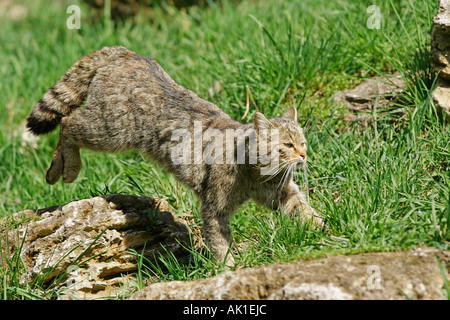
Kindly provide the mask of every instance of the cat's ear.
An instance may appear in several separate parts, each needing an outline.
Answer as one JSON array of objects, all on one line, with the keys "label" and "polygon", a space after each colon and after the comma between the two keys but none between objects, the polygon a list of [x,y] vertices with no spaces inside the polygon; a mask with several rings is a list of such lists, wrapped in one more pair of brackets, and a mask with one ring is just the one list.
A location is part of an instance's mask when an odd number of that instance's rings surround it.
[{"label": "cat's ear", "polygon": [[294,121],[297,122],[297,111],[295,107],[292,107],[287,110],[287,111],[283,116],[283,118],[286,118]]},{"label": "cat's ear", "polygon": [[269,129],[273,128],[273,124],[261,113],[260,112],[256,112],[254,118],[254,125],[257,132],[265,130],[269,130]]}]

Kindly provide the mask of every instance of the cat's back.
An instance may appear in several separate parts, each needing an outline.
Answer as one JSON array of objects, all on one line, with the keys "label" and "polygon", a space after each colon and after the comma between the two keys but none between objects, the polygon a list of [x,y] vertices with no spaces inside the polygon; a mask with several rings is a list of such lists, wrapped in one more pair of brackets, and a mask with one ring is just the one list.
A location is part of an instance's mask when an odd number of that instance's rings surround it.
[{"label": "cat's back", "polygon": [[[127,141],[121,144],[135,147],[151,155],[154,159],[166,164],[170,164],[171,150],[180,142],[172,140],[173,133],[178,129],[188,132],[192,138],[191,143],[197,138],[195,128],[201,127],[201,134],[210,128],[222,130],[230,128],[237,128],[242,125],[214,104],[201,98],[196,94],[188,89],[176,83],[155,60],[135,54],[126,56],[122,56],[108,64],[98,69],[89,87],[86,106],[83,112],[83,119],[97,119],[98,125],[105,127],[112,137],[120,137]],[[201,139],[203,148],[207,143],[206,139]],[[182,165],[177,168],[171,168],[171,172],[181,169]]]},{"label": "cat's back", "polygon": [[208,121],[208,119],[215,119],[215,121],[235,121],[214,104],[203,99],[193,92],[175,82],[155,60],[136,54],[128,56],[122,57],[103,67],[98,69],[96,74],[92,81],[88,96],[92,96],[108,105],[113,104],[116,109],[124,108],[128,110],[142,113],[160,119],[176,119],[189,122],[190,125],[195,121]]},{"label": "cat's back", "polygon": [[174,81],[155,60],[134,53],[132,56],[120,57],[109,64],[99,68],[91,83],[89,94],[96,95],[110,96],[119,95],[127,95],[128,100],[141,97],[151,99],[157,97],[167,95],[187,96],[191,98],[191,92]]}]

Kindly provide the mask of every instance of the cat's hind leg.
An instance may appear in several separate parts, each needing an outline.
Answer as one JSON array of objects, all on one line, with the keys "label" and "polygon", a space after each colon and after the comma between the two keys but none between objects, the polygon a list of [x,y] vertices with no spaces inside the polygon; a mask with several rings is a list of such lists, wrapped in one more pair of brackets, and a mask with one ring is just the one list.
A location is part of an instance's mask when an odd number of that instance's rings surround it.
[{"label": "cat's hind leg", "polygon": [[60,138],[55,149],[52,159],[51,165],[46,174],[46,182],[52,185],[56,183],[62,175],[64,183],[72,183],[77,177],[80,171],[82,166],[80,157],[79,146],[72,142],[67,135],[66,129],[67,125],[67,118],[63,118],[60,127]]},{"label": "cat's hind leg", "polygon": [[58,181],[62,174],[63,165],[63,161],[61,153],[61,139],[59,139],[57,145],[53,154],[50,168],[47,171],[46,176],[46,180],[47,184],[53,185],[54,184]]}]

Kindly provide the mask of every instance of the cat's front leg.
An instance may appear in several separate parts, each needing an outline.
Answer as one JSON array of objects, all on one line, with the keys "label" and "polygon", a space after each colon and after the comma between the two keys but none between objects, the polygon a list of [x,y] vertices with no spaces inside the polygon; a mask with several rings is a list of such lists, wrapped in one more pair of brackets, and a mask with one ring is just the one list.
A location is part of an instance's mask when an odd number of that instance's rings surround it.
[{"label": "cat's front leg", "polygon": [[217,209],[210,205],[202,205],[202,209],[201,211],[203,223],[202,231],[207,243],[207,245],[218,261],[223,262],[228,266],[234,266],[235,261],[231,253],[232,237],[231,230],[229,226],[229,214],[222,212],[218,212]]},{"label": "cat's front leg", "polygon": [[304,193],[300,191],[298,186],[292,181],[290,181],[283,190],[281,198],[281,210],[286,213],[292,216],[298,214],[303,221],[307,222],[311,221],[314,228],[315,227],[322,227],[324,224],[322,219],[319,214],[308,202],[306,197]]}]

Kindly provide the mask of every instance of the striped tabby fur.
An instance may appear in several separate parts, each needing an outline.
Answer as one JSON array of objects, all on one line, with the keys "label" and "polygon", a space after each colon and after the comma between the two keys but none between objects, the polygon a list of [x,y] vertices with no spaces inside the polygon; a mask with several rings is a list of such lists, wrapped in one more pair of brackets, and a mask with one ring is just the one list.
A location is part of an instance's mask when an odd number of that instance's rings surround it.
[{"label": "striped tabby fur", "polygon": [[[76,179],[81,168],[80,147],[103,152],[116,152],[135,148],[143,152],[196,192],[202,203],[203,232],[209,246],[219,260],[225,260],[229,264],[233,262],[232,256],[227,254],[232,241],[229,219],[240,205],[250,199],[275,209],[280,208],[288,214],[296,214],[305,221],[309,220],[316,226],[322,226],[322,221],[317,213],[308,203],[305,196],[293,181],[293,172],[299,163],[305,164],[307,148],[303,132],[297,122],[297,111],[291,107],[282,118],[268,119],[257,111],[253,123],[243,124],[233,119],[214,104],[204,100],[191,91],[179,85],[153,60],[139,55],[122,47],[105,47],[77,61],[58,82],[53,85],[36,104],[27,120],[27,126],[34,134],[46,134],[60,125],[60,136],[46,177],[48,184],[54,184],[61,178],[68,184]],[[194,124],[201,121],[203,132],[213,128],[225,134],[226,130],[255,129],[260,144],[260,130],[275,129],[279,131],[279,166],[267,175],[262,175],[258,164],[218,163],[193,163],[175,164],[170,153],[180,143],[170,138],[175,130],[186,129],[195,140]],[[249,151],[249,139],[240,140],[235,136],[235,154],[240,150],[238,144],[243,143],[244,150]],[[204,153],[209,141],[203,141],[200,150],[191,149],[193,153]]]}]

